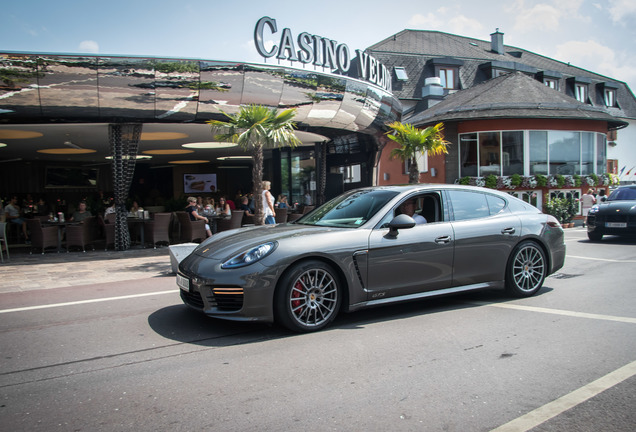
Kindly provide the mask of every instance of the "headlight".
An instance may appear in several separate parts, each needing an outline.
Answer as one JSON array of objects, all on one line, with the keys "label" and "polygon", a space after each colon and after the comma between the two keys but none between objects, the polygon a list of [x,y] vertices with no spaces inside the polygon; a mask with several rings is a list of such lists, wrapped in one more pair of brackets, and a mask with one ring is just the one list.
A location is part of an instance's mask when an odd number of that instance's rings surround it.
[{"label": "headlight", "polygon": [[273,252],[277,245],[277,242],[268,242],[270,243],[265,243],[238,254],[221,264],[221,268],[227,269],[230,268],[234,268],[246,266],[258,261]]},{"label": "headlight", "polygon": [[598,212],[600,208],[599,205],[596,204],[592,206],[588,214],[594,214]]}]

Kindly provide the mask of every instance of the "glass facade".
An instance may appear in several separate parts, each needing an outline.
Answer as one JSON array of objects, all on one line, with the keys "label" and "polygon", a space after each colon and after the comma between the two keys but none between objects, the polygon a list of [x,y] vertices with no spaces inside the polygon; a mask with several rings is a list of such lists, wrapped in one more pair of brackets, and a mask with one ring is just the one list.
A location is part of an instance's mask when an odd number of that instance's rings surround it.
[{"label": "glass facade", "polygon": [[606,135],[601,133],[572,131],[494,131],[459,134],[459,168],[460,176],[482,177],[490,175],[505,176],[516,174],[528,176],[537,174],[546,175],[578,175],[601,174],[606,173]]}]

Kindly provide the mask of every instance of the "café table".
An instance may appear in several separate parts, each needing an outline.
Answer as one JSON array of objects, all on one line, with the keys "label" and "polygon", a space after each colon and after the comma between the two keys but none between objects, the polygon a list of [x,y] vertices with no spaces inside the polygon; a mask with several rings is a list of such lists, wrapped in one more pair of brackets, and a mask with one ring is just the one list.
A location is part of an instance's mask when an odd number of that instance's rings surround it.
[{"label": "caf\u00e9 table", "polygon": [[57,252],[63,252],[62,244],[62,240],[64,233],[65,228],[68,226],[81,224],[81,222],[63,221],[65,222],[47,220],[41,221],[42,227],[50,226],[54,226],[58,228],[57,234],[58,240]]},{"label": "caf\u00e9 table", "polygon": [[127,217],[127,221],[129,228],[135,228],[135,231],[140,233],[141,248],[145,248],[145,223],[152,220],[150,218],[146,218],[132,217]]}]

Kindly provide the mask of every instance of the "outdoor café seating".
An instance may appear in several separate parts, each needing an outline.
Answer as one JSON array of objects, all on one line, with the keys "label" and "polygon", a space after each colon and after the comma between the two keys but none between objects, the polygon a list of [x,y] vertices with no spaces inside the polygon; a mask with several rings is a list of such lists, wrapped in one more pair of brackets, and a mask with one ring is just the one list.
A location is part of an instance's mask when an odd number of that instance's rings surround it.
[{"label": "outdoor caf\u00e9 seating", "polygon": [[176,213],[180,226],[180,242],[192,242],[196,240],[200,242],[206,239],[205,221],[201,220],[191,221],[188,213],[184,211],[180,211]]},{"label": "outdoor caf\u00e9 seating", "polygon": [[169,235],[172,213],[154,213],[154,219],[146,222],[144,226],[145,236],[145,241],[152,244],[155,249],[158,243],[164,243],[169,244],[170,240]]},{"label": "outdoor caf\u00e9 seating", "polygon": [[44,255],[45,249],[53,247],[58,248],[58,226],[51,226],[43,227],[40,219],[26,219],[27,227],[30,233],[31,245],[31,254],[34,249],[40,249],[42,254]]},{"label": "outdoor caf\u00e9 seating", "polygon": [[8,244],[6,233],[6,229],[7,223],[5,222],[0,222],[0,258],[2,262],[4,262],[4,258],[2,249],[4,245],[4,247],[7,255],[7,259],[10,259]]},{"label": "outdoor caf\u00e9 seating", "polygon": [[96,217],[92,216],[83,220],[81,223],[73,225],[68,225],[66,228],[66,247],[68,252],[71,247],[80,247],[84,253],[87,245],[92,245],[95,240],[94,235],[96,224]]},{"label": "outdoor caf\u00e9 seating", "polygon": [[288,213],[288,209],[286,208],[276,208],[275,211],[275,220],[277,224],[286,223],[287,221]]},{"label": "outdoor caf\u00e9 seating", "polygon": [[244,210],[232,210],[231,213],[232,213],[230,218],[225,218],[217,220],[217,225],[216,232],[226,231],[231,229],[240,228],[242,223],[244,214]]}]

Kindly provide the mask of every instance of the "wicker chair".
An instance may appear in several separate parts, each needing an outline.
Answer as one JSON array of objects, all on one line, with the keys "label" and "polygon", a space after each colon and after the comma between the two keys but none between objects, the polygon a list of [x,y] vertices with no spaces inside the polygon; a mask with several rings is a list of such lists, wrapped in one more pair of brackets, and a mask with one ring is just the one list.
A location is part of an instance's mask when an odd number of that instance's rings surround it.
[{"label": "wicker chair", "polygon": [[242,223],[244,214],[244,210],[232,210],[232,214],[230,218],[218,220],[217,225],[217,232],[220,232],[236,228],[240,228]]},{"label": "wicker chair", "polygon": [[4,245],[4,247],[7,255],[7,260],[11,259],[10,258],[6,233],[6,227],[7,223],[5,222],[0,222],[0,258],[2,262],[4,262],[4,258],[2,249]]},{"label": "wicker chair", "polygon": [[144,228],[145,243],[151,243],[156,250],[157,243],[163,243],[170,244],[169,233],[172,214],[170,213],[154,213],[154,219],[145,223]]},{"label": "wicker chair", "polygon": [[277,224],[284,223],[288,222],[287,221],[288,213],[288,209],[286,208],[276,208],[275,211],[275,220]]},{"label": "wicker chair", "polygon": [[182,212],[176,212],[177,216],[180,226],[180,242],[191,242],[197,240],[200,242],[206,238],[205,222],[202,220],[191,221],[188,213],[184,211]]},{"label": "wicker chair", "polygon": [[31,252],[36,248],[41,249],[41,253],[44,254],[46,248],[54,247],[58,247],[58,226],[42,227],[40,219],[27,219],[26,221],[29,232],[30,230],[31,248]]},{"label": "wicker chair", "polygon": [[82,248],[83,252],[86,252],[86,246],[90,245],[94,248],[93,243],[95,238],[94,233],[96,226],[96,218],[92,216],[85,219],[80,223],[75,225],[68,225],[66,228],[66,247],[68,252],[70,248],[76,246]]}]

